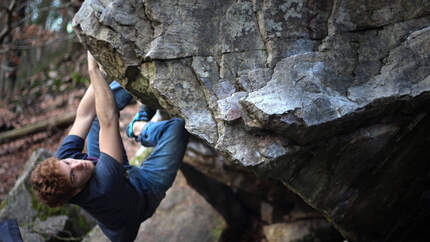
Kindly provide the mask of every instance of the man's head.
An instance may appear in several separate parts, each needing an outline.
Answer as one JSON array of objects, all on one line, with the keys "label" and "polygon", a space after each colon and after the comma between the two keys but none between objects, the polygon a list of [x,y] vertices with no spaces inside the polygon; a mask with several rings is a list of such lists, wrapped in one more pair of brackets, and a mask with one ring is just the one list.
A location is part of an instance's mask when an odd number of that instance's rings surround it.
[{"label": "man's head", "polygon": [[90,178],[94,169],[94,165],[91,161],[85,160],[68,159],[60,160],[56,158],[50,158],[40,163],[33,171],[31,177],[31,184],[39,200],[51,207],[55,207],[60,206],[67,202],[75,195],[83,189]]}]

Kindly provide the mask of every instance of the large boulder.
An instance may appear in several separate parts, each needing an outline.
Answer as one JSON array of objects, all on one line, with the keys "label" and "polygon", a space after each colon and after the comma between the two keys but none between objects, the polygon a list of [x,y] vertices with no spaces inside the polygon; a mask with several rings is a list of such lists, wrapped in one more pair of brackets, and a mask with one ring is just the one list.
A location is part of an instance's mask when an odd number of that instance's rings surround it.
[{"label": "large boulder", "polygon": [[350,241],[371,241],[378,240],[401,241],[411,237],[418,238],[427,231],[416,224],[423,216],[418,205],[421,194],[428,188],[430,168],[427,164],[430,126],[429,108],[430,96],[430,2],[418,0],[334,1],[291,0],[189,1],[86,0],[73,20],[73,25],[81,41],[104,67],[110,76],[120,81],[123,86],[144,103],[163,108],[172,115],[178,115],[186,119],[186,130],[222,154],[229,164],[237,164],[266,178],[274,178],[299,195],[310,205],[318,210]]}]

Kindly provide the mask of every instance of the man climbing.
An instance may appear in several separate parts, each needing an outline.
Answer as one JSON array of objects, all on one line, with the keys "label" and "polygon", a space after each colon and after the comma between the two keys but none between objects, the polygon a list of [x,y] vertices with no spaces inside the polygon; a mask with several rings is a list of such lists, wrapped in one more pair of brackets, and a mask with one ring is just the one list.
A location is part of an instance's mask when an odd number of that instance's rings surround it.
[{"label": "man climbing", "polygon": [[[39,200],[52,207],[59,206],[68,203],[79,205],[93,216],[104,233],[112,241],[134,241],[141,222],[152,215],[164,196],[166,191],[172,184],[184,155],[187,142],[187,134],[184,128],[184,120],[176,118],[159,122],[148,122],[154,114],[154,110],[142,105],[138,112],[126,130],[127,135],[147,147],[154,146],[154,152],[138,167],[129,165],[119,132],[118,111],[128,104],[132,96],[116,82],[112,82],[109,88],[93,56],[88,51],[88,66],[91,83],[78,107],[75,121],[69,133],[56,152],[56,157],[50,158],[40,163],[32,172],[31,181],[34,190]],[[88,155],[82,152],[84,145],[86,137]]]}]

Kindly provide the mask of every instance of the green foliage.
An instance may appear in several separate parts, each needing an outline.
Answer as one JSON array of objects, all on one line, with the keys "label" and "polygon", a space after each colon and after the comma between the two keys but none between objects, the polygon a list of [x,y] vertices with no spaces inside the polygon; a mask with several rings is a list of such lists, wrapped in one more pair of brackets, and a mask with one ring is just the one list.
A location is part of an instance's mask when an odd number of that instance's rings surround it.
[{"label": "green foliage", "polygon": [[57,79],[53,80],[53,86],[57,92],[59,91],[61,86],[62,82],[60,79]]},{"label": "green foliage", "polygon": [[84,84],[84,85],[88,85],[90,84],[90,80],[87,78],[78,73],[75,72],[71,74],[73,82],[74,87],[75,86],[78,86]]},{"label": "green foliage", "polygon": [[41,84],[40,80],[36,80],[32,82],[30,88],[31,89],[41,86]]}]

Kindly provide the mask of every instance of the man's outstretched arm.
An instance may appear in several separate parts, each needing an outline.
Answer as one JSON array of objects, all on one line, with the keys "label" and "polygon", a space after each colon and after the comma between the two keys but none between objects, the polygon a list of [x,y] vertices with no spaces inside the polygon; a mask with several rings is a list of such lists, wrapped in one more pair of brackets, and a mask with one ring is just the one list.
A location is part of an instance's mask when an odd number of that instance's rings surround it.
[{"label": "man's outstretched arm", "polygon": [[87,90],[84,96],[81,100],[79,104],[74,122],[70,131],[69,130],[69,135],[76,135],[84,139],[85,139],[89,131],[91,125],[96,115],[95,103],[94,90],[92,85],[90,85]]},{"label": "man's outstretched arm", "polygon": [[123,162],[122,151],[122,144],[119,132],[118,112],[115,100],[112,92],[109,86],[103,76],[94,57],[88,51],[88,67],[90,79],[94,89],[95,99],[95,109],[100,124],[99,145],[100,151],[109,155],[121,163]]}]

